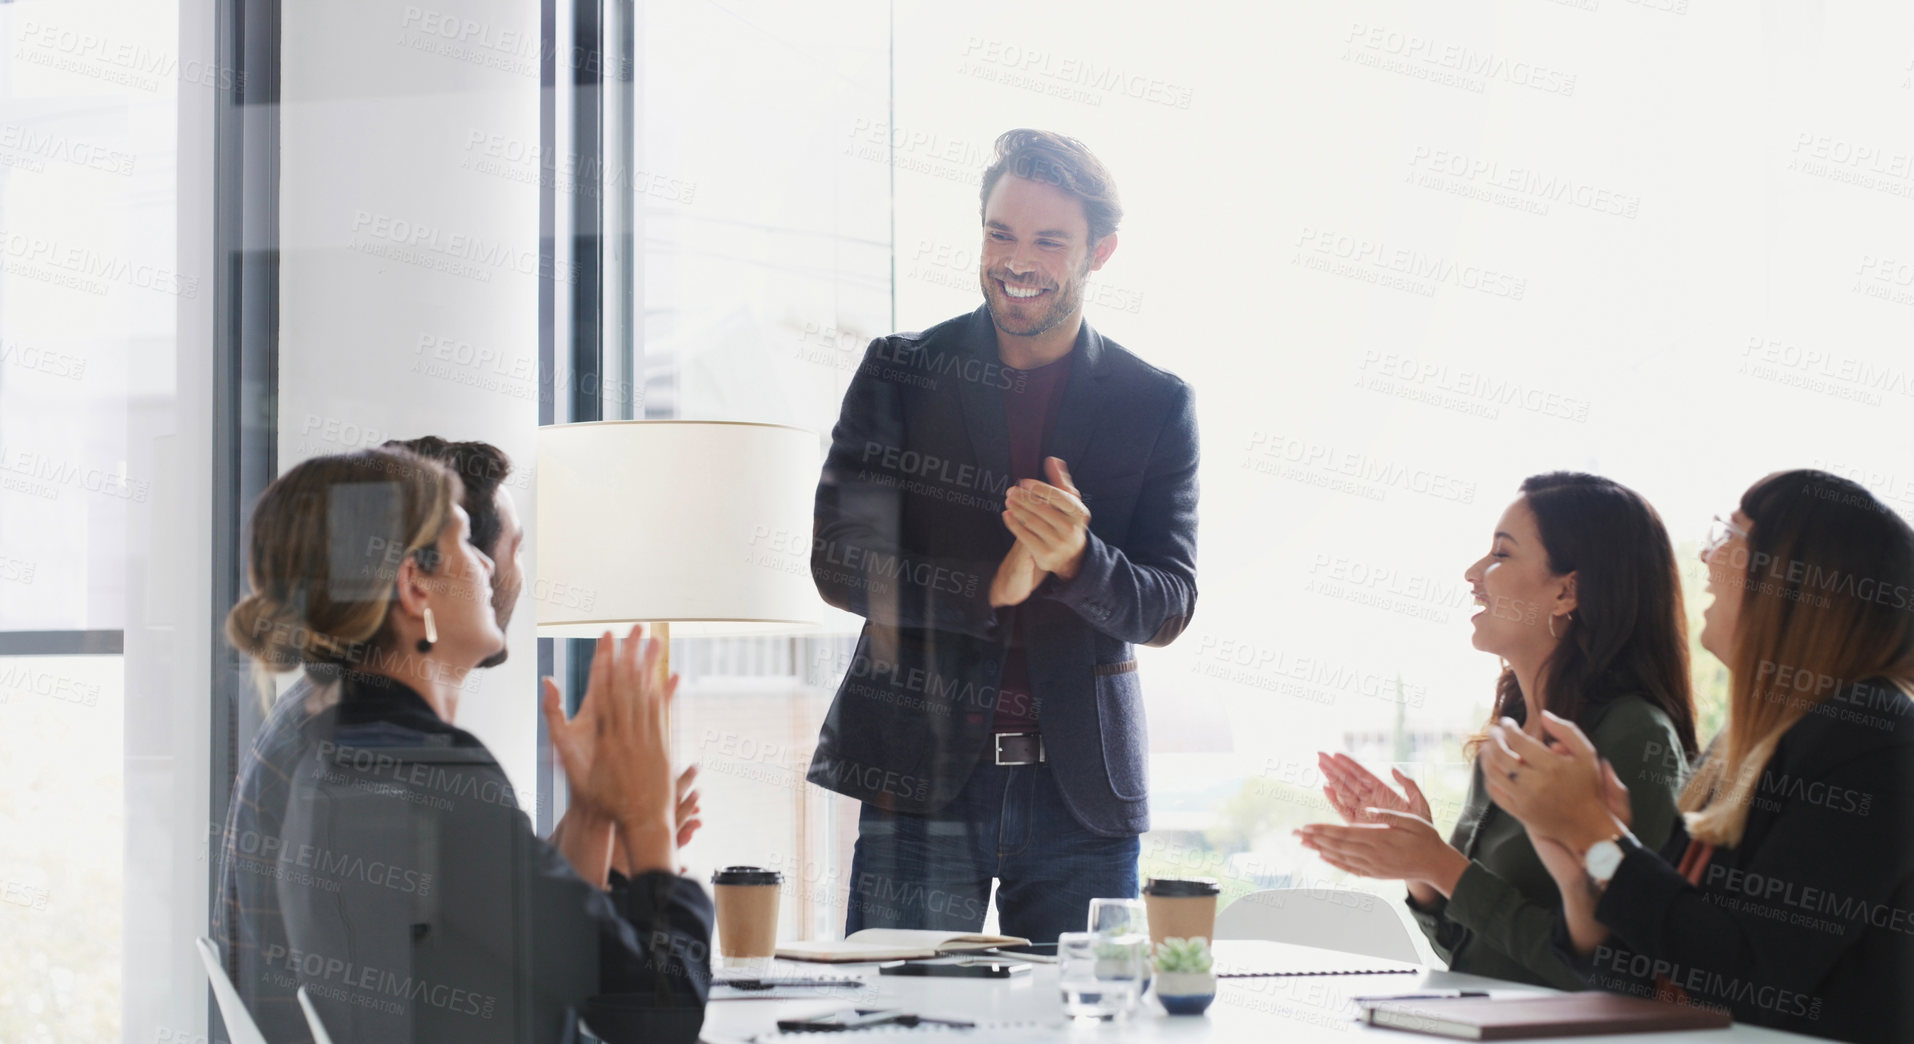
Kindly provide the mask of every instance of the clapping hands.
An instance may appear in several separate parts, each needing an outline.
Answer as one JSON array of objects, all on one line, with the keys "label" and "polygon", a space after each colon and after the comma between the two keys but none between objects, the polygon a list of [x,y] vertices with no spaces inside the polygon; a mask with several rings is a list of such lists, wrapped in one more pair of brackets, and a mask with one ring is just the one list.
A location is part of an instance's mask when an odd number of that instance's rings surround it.
[{"label": "clapping hands", "polygon": [[1075,577],[1086,549],[1090,513],[1063,460],[1051,456],[1044,460],[1049,483],[1027,478],[1006,491],[1006,506],[1000,517],[1017,541],[998,568],[990,589],[990,602],[993,608],[1019,604],[1029,597],[1047,574],[1053,573],[1066,580]]},{"label": "clapping hands", "polygon": [[1346,754],[1319,754],[1319,765],[1325,777],[1324,795],[1347,825],[1311,824],[1295,832],[1304,846],[1318,853],[1331,866],[1362,877],[1404,880],[1418,901],[1427,904],[1450,891],[1469,861],[1445,842],[1432,824],[1430,804],[1415,781],[1397,769],[1391,772],[1403,791],[1397,792]]},{"label": "clapping hands", "polygon": [[1523,824],[1532,838],[1557,840],[1578,856],[1592,842],[1624,831],[1631,823],[1630,794],[1610,763],[1601,757],[1590,740],[1575,724],[1544,710],[1540,723],[1544,739],[1532,737],[1510,718],[1491,726],[1480,756],[1484,782],[1491,800]]},{"label": "clapping hands", "polygon": [[621,862],[633,872],[675,869],[677,840],[696,831],[697,794],[690,787],[690,774],[674,778],[669,749],[668,712],[680,679],[659,677],[660,643],[644,639],[642,626],[635,626],[623,642],[615,641],[609,631],[599,639],[583,703],[576,716],[566,719],[560,690],[551,678],[544,679],[543,709],[552,743],[572,789],[573,800],[614,825],[624,858]]},{"label": "clapping hands", "polygon": [[1346,754],[1319,753],[1319,766],[1325,778],[1324,795],[1347,824],[1381,822],[1380,812],[1371,809],[1405,813],[1432,822],[1431,806],[1415,781],[1395,768],[1391,773],[1403,790],[1400,794]]}]

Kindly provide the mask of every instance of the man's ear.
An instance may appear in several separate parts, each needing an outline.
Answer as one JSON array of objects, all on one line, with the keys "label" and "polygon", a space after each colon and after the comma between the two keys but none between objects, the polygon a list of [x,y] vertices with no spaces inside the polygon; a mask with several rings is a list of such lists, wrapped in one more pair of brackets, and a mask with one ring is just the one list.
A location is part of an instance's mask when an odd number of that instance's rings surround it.
[{"label": "man's ear", "polygon": [[1100,270],[1114,252],[1118,244],[1118,237],[1116,233],[1112,232],[1096,242],[1092,248],[1088,270],[1093,271]]}]

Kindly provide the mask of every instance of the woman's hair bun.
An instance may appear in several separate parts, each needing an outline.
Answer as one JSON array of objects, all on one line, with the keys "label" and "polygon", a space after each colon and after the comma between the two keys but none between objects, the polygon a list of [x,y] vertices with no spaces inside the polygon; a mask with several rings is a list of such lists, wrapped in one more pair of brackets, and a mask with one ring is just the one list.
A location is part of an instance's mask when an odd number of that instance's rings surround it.
[{"label": "woman's hair bun", "polygon": [[295,465],[266,488],[253,512],[248,574],[254,590],[235,605],[227,616],[226,633],[233,646],[269,672],[363,662],[369,652],[390,642],[386,627],[395,592],[396,564],[404,556],[430,550],[453,517],[459,480],[442,466],[401,448],[379,448],[307,459]]},{"label": "woman's hair bun", "polygon": [[263,666],[275,672],[290,670],[310,661],[309,640],[310,633],[303,620],[303,611],[260,593],[246,595],[229,613],[226,624],[227,636],[237,649]]}]

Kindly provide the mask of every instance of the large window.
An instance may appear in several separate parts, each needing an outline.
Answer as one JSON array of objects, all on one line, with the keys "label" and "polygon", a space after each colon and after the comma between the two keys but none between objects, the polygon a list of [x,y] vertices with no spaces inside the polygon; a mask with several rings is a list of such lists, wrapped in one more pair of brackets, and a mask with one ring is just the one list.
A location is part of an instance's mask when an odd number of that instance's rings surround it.
[{"label": "large window", "polygon": [[[133,803],[148,776],[128,765],[158,741],[152,716],[129,712],[124,633],[162,595],[150,585],[155,505],[180,493],[156,440],[173,433],[176,310],[210,292],[203,270],[182,271],[175,246],[176,114],[180,95],[199,89],[179,59],[176,17],[170,6],[27,4],[0,5],[0,435],[0,835],[0,1040],[117,1040],[122,1024],[127,919],[123,909],[126,825],[147,810]],[[130,690],[148,699],[164,695],[151,683]]]},{"label": "large window", "polygon": [[[643,253],[637,349],[644,371],[643,416],[786,423],[813,429],[827,439],[843,390],[869,339],[892,328],[890,174],[887,150],[869,140],[886,118],[890,86],[890,5],[872,0],[844,0],[825,5],[642,4],[639,167],[632,189]],[[775,863],[788,874],[783,930],[793,938],[840,933],[857,804],[803,781],[822,718],[849,658],[856,620],[838,613],[832,634],[800,639],[707,639],[677,642],[675,666],[687,679],[677,718],[679,754],[699,764],[709,827],[686,853],[694,872],[704,878],[717,865]]]},{"label": "large window", "polygon": [[[1195,869],[1224,878],[1227,893],[1317,881],[1398,895],[1399,885],[1345,879],[1295,844],[1292,827],[1327,817],[1314,753],[1338,749],[1421,776],[1445,831],[1468,783],[1461,742],[1486,721],[1497,662],[1469,646],[1470,591],[1463,579],[1523,476],[1558,469],[1597,471],[1638,489],[1660,510],[1680,550],[1691,613],[1707,603],[1695,553],[1713,512],[1730,510],[1743,487],[1776,468],[1816,465],[1860,477],[1908,509],[1910,312],[1873,291],[1877,239],[1847,232],[1887,219],[1905,233],[1910,212],[1830,159],[1887,107],[1827,109],[1808,85],[1820,52],[1754,9],[1682,18],[1648,4],[1503,5],[1475,16],[1286,5],[1188,13],[1176,36],[1201,45],[1168,47],[1155,22],[1075,8],[995,4],[898,8],[894,133],[898,326],[913,329],[975,305],[976,174],[995,134],[1014,125],[1049,127],[1084,139],[1114,171],[1127,209],[1119,248],[1090,297],[1089,322],[1195,386],[1203,446],[1199,605],[1193,626],[1170,648],[1140,652],[1151,734],[1153,831],[1145,840],[1145,872]],[[1726,672],[1695,649],[1705,737],[1718,722]],[[1430,56],[1463,53],[1475,71],[1455,74]],[[1736,59],[1752,49],[1776,56],[1772,68]],[[1801,97],[1800,109],[1775,111],[1774,96]]]},{"label": "large window", "polygon": [[[1658,507],[1679,547],[1692,627],[1706,599],[1695,554],[1709,518],[1770,469],[1815,465],[1860,479],[1910,509],[1906,303],[1876,235],[1897,183],[1844,174],[1871,113],[1822,108],[1809,71],[1820,60],[1794,27],[1747,10],[1707,20],[1644,4],[1520,8],[1467,19],[1349,14],[1340,8],[1189,11],[1173,46],[1153,21],[1080,7],[896,5],[885,88],[880,22],[853,2],[826,19],[766,5],[654,5],[646,18],[643,132],[648,164],[696,193],[647,200],[644,354],[652,408],[678,416],[783,420],[829,430],[849,368],[872,333],[926,326],[977,306],[977,180],[1002,129],[1039,125],[1084,139],[1114,171],[1127,209],[1118,253],[1095,280],[1086,315],[1102,332],[1195,385],[1203,443],[1199,612],[1169,649],[1140,651],[1150,721],[1153,830],[1145,840],[1144,872],[1203,872],[1225,879],[1226,898],[1257,888],[1316,883],[1392,893],[1396,887],[1344,878],[1293,843],[1291,828],[1325,816],[1315,751],[1341,750],[1418,775],[1446,829],[1468,784],[1462,743],[1485,722],[1498,663],[1469,646],[1470,591],[1462,578],[1524,476],[1555,469],[1595,470],[1637,488]],[[780,780],[715,817],[699,859],[753,856],[767,815],[780,829],[817,830],[819,794],[798,785],[832,672],[773,715],[707,677],[688,745],[710,774]],[[809,874],[843,882],[852,825],[842,809],[806,852]],[[1704,737],[1719,724],[1726,671],[1694,649]],[[1472,72],[1447,71],[1408,39],[1471,55]],[[875,297],[888,244],[892,315]],[[1784,114],[1760,101],[1778,91],[1803,100]],[[1776,56],[1771,70],[1736,59],[1751,50]],[[842,908],[811,915],[834,930]]]},{"label": "large window", "polygon": [[9,944],[0,950],[0,1023],[10,1039],[111,1039],[120,1025],[122,929],[119,903],[101,900],[121,894],[124,811],[122,766],[124,693],[121,656],[37,656],[0,656],[0,766],[4,766],[5,799],[0,802],[0,828],[10,840],[0,861],[0,917]]}]

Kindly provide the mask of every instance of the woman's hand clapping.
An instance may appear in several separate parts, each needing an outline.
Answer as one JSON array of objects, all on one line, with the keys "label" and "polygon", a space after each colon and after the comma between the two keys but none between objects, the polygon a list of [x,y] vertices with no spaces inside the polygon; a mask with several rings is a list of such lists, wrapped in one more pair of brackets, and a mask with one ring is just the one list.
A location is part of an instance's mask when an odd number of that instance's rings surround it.
[{"label": "woman's hand clapping", "polygon": [[1632,819],[1627,788],[1576,724],[1544,711],[1540,722],[1548,743],[1528,735],[1511,718],[1491,727],[1480,756],[1484,782],[1492,801],[1524,825],[1532,839],[1558,840],[1579,859],[1590,843],[1624,832]]},{"label": "woman's hand clapping", "polygon": [[1414,900],[1426,907],[1451,890],[1469,861],[1444,841],[1433,825],[1431,806],[1415,781],[1397,769],[1391,773],[1403,789],[1399,793],[1347,755],[1320,753],[1318,762],[1326,781],[1322,792],[1347,825],[1311,824],[1296,832],[1304,846],[1320,854],[1331,866],[1364,877],[1405,880]]},{"label": "woman's hand clapping", "polygon": [[641,625],[620,643],[607,633],[599,639],[583,703],[576,716],[566,720],[558,687],[550,678],[545,679],[543,707],[552,743],[570,784],[574,799],[614,824],[630,872],[676,869],[676,841],[685,797],[695,806],[695,795],[681,793],[670,761],[668,712],[679,678],[658,679],[659,642],[644,639]]},{"label": "woman's hand clapping", "polygon": [[1346,754],[1319,753],[1319,766],[1325,778],[1324,795],[1347,824],[1382,822],[1381,817],[1369,810],[1378,809],[1399,812],[1432,821],[1431,807],[1414,780],[1394,768],[1391,773],[1404,790],[1400,794]]}]

